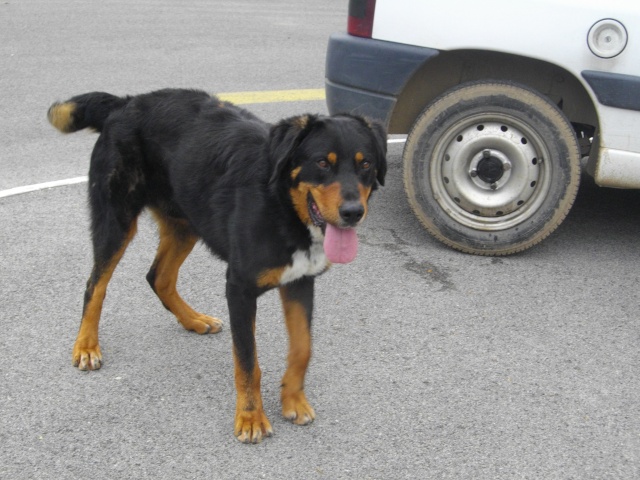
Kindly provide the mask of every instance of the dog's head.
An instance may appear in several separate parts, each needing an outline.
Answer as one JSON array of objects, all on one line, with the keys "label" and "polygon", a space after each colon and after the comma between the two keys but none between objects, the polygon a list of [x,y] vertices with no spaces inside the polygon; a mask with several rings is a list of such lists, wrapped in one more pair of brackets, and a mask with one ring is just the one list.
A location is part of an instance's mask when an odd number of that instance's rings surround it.
[{"label": "dog's head", "polygon": [[324,228],[328,224],[342,229],[356,227],[366,217],[369,197],[378,184],[383,185],[387,169],[386,158],[386,132],[382,126],[352,115],[339,115],[330,117],[306,115],[283,120],[271,129],[270,154],[273,167],[271,182],[285,182],[297,214],[304,224]]},{"label": "dog's head", "polygon": [[382,126],[353,115],[319,116],[305,115],[284,120],[272,128],[270,135],[270,155],[273,168],[271,182],[285,188],[295,211],[300,220],[312,230],[314,226],[324,234],[324,248],[328,258],[335,263],[346,263],[356,258],[357,240],[354,229],[367,215],[369,197],[379,184],[383,186],[387,168],[386,157],[386,132]]}]

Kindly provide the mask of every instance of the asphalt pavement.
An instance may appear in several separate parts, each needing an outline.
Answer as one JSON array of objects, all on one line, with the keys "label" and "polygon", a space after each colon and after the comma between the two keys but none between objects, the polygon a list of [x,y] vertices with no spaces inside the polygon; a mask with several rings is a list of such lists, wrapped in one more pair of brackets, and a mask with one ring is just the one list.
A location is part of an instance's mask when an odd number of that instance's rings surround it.
[{"label": "asphalt pavement", "polygon": [[[317,281],[313,358],[307,378],[307,393],[318,417],[306,428],[293,425],[280,416],[279,383],[286,361],[287,340],[277,293],[269,292],[259,300],[257,334],[265,407],[276,434],[258,445],[242,445],[232,435],[235,398],[231,344],[224,293],[224,266],[199,244],[181,270],[180,292],[196,309],[225,320],[225,328],[218,335],[200,336],[184,331],[156,298],[144,279],[157,247],[155,227],[148,214],[141,219],[138,233],[110,283],[100,331],[105,366],[98,372],[81,372],[71,366],[71,350],[81,315],[83,290],[91,268],[86,182],[0,198],[0,479],[198,479],[257,478],[280,479],[634,479],[640,477],[640,324],[638,320],[640,281],[640,192],[600,189],[585,177],[572,212],[556,232],[535,248],[504,259],[457,254],[429,237],[412,216],[402,188],[402,144],[390,144],[387,185],[374,194],[368,219],[359,231],[360,249],[355,263],[335,266]],[[302,5],[295,1],[148,1],[10,0],[0,4],[0,190],[86,175],[94,134],[86,132],[63,136],[48,125],[45,114],[51,102],[96,89],[118,94],[139,93],[165,87],[192,87],[214,92],[231,92],[322,88],[326,42],[330,33],[346,28],[347,1],[330,0]],[[268,121],[303,112],[327,112],[322,100],[246,105]]]}]

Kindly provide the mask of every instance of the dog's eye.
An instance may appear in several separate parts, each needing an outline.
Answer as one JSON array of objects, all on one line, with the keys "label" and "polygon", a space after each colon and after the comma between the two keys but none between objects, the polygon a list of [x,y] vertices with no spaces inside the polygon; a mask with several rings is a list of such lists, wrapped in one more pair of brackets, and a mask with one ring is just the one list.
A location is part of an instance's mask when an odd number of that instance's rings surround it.
[{"label": "dog's eye", "polygon": [[369,170],[371,166],[371,162],[367,160],[363,160],[360,164],[362,169],[365,170]]},{"label": "dog's eye", "polygon": [[318,167],[323,170],[328,170],[330,167],[330,163],[325,159],[321,159],[317,161],[317,163]]}]

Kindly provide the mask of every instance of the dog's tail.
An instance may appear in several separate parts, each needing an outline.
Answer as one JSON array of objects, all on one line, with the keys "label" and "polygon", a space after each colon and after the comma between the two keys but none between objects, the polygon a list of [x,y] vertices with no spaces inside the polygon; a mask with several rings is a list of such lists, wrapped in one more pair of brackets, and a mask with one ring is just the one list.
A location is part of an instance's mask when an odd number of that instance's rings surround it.
[{"label": "dog's tail", "polygon": [[122,98],[103,92],[93,92],[76,96],[64,102],[56,102],[48,109],[48,120],[55,128],[64,133],[70,133],[87,128],[91,128],[101,133],[106,120],[112,112],[125,106],[129,100],[129,97]]}]

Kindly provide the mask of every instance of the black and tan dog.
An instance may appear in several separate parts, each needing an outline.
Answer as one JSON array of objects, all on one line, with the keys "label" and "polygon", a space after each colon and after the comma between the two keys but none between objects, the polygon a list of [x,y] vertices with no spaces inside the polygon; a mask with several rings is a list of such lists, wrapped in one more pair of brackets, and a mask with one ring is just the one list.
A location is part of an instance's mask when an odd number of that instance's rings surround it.
[{"label": "black and tan dog", "polygon": [[283,415],[297,424],[308,424],[315,416],[302,388],[311,352],[310,328],[313,308],[314,277],[324,272],[332,262],[348,262],[354,258],[358,244],[354,229],[366,216],[369,197],[378,184],[383,184],[386,171],[386,135],[383,128],[356,116],[298,116],[270,126],[245,110],[198,90],[165,90],[123,98],[99,92],[80,95],[51,106],[48,113],[49,122],[64,133],[90,128],[100,132],[90,160],[89,185],[94,264],[86,289],[82,321],[73,350],[73,364],[83,370],[96,370],[103,364],[98,339],[98,325],[108,283],[129,242],[136,233],[137,216],[148,207],[159,225],[160,244],[147,278],[154,292],[185,328],[201,334],[220,332],[221,321],[194,311],[175,291],[179,268],[199,238],[210,250],[228,263],[226,292],[234,350],[236,390],[235,435],[243,442],[258,442],[273,431],[264,411],[260,391],[261,372],[258,364],[254,334],[257,297],[271,288],[279,288],[290,339],[288,365],[282,381],[281,399]]}]

